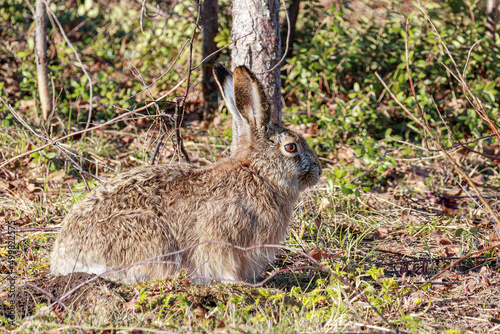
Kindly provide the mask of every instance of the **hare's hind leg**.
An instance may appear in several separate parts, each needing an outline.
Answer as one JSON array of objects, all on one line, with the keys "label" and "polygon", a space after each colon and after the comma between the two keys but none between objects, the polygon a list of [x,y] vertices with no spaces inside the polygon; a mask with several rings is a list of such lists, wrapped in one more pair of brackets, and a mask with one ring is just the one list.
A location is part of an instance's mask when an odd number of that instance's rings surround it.
[{"label": "hare's hind leg", "polygon": [[247,280],[246,274],[248,263],[247,258],[241,254],[241,251],[227,245],[223,245],[210,243],[200,245],[194,249],[189,267],[192,271],[192,279],[193,283],[206,284],[213,281],[227,283],[241,282]]},{"label": "hare's hind leg", "polygon": [[[170,271],[166,270],[164,265],[155,262],[161,262],[161,260],[151,260],[152,264],[147,258],[142,261],[137,260],[127,265],[106,266],[100,262],[105,259],[102,257],[97,258],[90,253],[90,261],[85,259],[82,255],[72,256],[64,250],[67,248],[62,244],[52,253],[51,266],[51,273],[65,275],[75,272],[83,272],[91,274],[102,275],[110,279],[120,279],[127,283],[133,283],[145,281],[153,279],[165,278]],[[95,262],[99,258],[101,261]],[[145,262],[144,265],[140,263]]]},{"label": "hare's hind leg", "polygon": [[54,246],[51,261],[51,271],[56,274],[67,274],[73,272],[83,272],[97,274],[105,274],[106,278],[117,279],[122,279],[127,282],[137,282],[164,278],[179,269],[181,260],[178,255],[167,255],[178,250],[174,231],[172,231],[168,223],[159,218],[155,213],[144,210],[129,211],[100,219],[92,224],[90,229],[83,228],[79,229],[76,223],[64,226]]},{"label": "hare's hind leg", "polygon": [[106,271],[106,267],[100,264],[90,265],[85,261],[81,255],[70,250],[71,247],[67,247],[63,242],[58,242],[55,246],[53,251],[51,255],[51,262],[50,269],[53,274],[57,274],[66,275],[73,272],[82,272],[95,274],[100,275]]}]

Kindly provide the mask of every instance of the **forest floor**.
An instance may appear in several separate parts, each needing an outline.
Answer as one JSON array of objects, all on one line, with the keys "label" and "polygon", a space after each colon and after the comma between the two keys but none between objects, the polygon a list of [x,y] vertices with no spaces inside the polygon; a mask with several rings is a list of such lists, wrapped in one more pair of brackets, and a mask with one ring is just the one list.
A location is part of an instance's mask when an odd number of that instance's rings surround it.
[{"label": "forest floor", "polygon": [[[185,272],[168,280],[129,285],[85,274],[55,277],[49,273],[49,254],[64,214],[86,190],[81,177],[62,168],[51,171],[50,162],[28,155],[0,169],[2,245],[2,277],[16,276],[16,324],[11,328],[13,332],[37,331],[51,333],[62,331],[143,332],[184,331],[233,332],[335,332],[340,331],[385,332],[398,328],[404,332],[492,332],[500,329],[500,276],[497,250],[476,251],[489,247],[493,223],[472,206],[467,187],[450,186],[451,175],[445,162],[406,156],[387,172],[388,184],[357,194],[344,194],[323,176],[320,184],[304,193],[295,211],[286,245],[298,250],[282,249],[263,277],[271,278],[261,286],[219,283],[204,287],[190,284]],[[149,141],[147,131],[131,127],[118,133],[105,130],[69,143],[67,147],[94,147],[88,156],[113,168],[126,169],[145,163],[129,152]],[[186,146],[194,163],[202,166],[229,154],[226,145],[219,145],[220,139],[210,136],[195,123],[188,125],[185,136]],[[453,156],[470,169],[470,173],[485,197],[495,206],[498,194],[488,186],[498,184],[498,178],[476,158],[458,151]],[[334,167],[359,163],[352,149],[341,147],[334,159],[321,157],[325,174],[332,172]],[[4,129],[0,154],[6,159],[19,153],[10,130],[22,133],[21,129]],[[16,235],[15,269],[12,273],[6,255],[8,235]],[[91,174],[102,179],[114,176],[114,171],[98,166]],[[6,284],[0,293],[4,314],[8,314]],[[23,136],[33,148],[43,143],[24,132]],[[168,164],[173,152],[166,148],[158,158]],[[231,121],[226,117],[218,127],[227,127]],[[470,252],[473,256],[454,262]],[[15,232],[7,232],[8,224]],[[89,180],[91,187],[98,182]],[[379,316],[371,307],[380,310]]]}]

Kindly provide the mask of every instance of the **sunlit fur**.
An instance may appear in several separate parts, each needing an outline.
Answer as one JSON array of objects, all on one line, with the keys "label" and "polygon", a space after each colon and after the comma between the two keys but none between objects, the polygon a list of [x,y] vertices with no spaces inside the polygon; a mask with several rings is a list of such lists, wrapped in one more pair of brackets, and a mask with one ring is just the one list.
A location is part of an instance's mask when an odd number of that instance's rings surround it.
[{"label": "sunlit fur", "polygon": [[[254,280],[274,256],[276,248],[259,248],[243,251],[228,245],[209,243],[197,245],[206,241],[217,241],[243,247],[267,244],[279,244],[285,237],[294,206],[301,191],[317,182],[321,173],[319,161],[304,139],[295,133],[280,126],[270,123],[269,107],[261,86],[253,74],[243,66],[235,69],[234,88],[226,82],[231,82],[231,72],[217,64],[215,74],[229,109],[245,126],[246,131],[241,135],[237,148],[230,157],[204,168],[198,168],[185,164],[177,164],[142,167],[120,174],[112,180],[97,187],[71,209],[65,219],[51,255],[51,272],[58,274],[67,274],[76,271],[100,274],[115,268],[133,265],[121,271],[117,271],[106,277],[133,282],[164,278],[185,267],[192,275],[192,282],[206,284],[215,279],[230,281]],[[283,154],[282,146],[292,142],[297,144],[297,154]],[[183,249],[187,250],[138,265],[133,264]],[[261,101],[261,107],[249,106],[253,101]]]}]

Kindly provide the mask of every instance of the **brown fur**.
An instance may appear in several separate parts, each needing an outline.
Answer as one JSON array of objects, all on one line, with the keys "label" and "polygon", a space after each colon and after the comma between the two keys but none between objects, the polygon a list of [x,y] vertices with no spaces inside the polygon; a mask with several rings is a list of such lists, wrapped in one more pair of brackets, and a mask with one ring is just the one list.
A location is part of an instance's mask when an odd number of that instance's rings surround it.
[{"label": "brown fur", "polygon": [[[113,273],[110,277],[133,282],[163,278],[184,267],[193,273],[195,282],[207,283],[214,279],[241,280],[253,280],[274,256],[275,249],[263,247],[243,252],[228,245],[208,243],[190,247],[208,241],[217,241],[243,247],[265,244],[277,244],[285,237],[294,204],[303,189],[316,183],[321,173],[318,159],[303,138],[288,130],[271,123],[267,101],[260,85],[252,73],[243,67],[235,70],[234,96],[239,114],[235,116],[245,122],[248,129],[232,156],[208,167],[199,169],[183,164],[141,167],[119,175],[114,179],[96,188],[74,207],[63,221],[63,226],[54,246],[51,259],[51,272],[65,274],[76,271],[100,274],[118,267],[133,266]],[[219,85],[223,88],[225,80],[231,80],[230,72],[219,66],[215,71]],[[296,142],[298,154],[287,154],[282,145]],[[232,91],[227,84],[223,93],[227,104]],[[159,256],[179,251],[186,250],[166,257]],[[134,264],[157,257],[145,264]],[[259,105],[251,104],[259,100]]]}]

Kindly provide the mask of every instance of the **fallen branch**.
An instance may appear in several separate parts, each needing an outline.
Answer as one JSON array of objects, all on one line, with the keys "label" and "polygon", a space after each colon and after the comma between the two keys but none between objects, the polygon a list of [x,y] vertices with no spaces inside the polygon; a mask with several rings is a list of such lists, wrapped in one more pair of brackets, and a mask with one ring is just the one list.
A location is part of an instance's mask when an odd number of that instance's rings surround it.
[{"label": "fallen branch", "polygon": [[[428,281],[432,281],[439,277],[440,276],[445,272],[451,268],[456,266],[461,262],[466,259],[496,248],[500,248],[500,244],[495,244],[497,245],[494,245],[478,251],[470,253],[464,256],[453,262],[447,266],[438,273],[429,279]],[[430,282],[425,282],[428,283]]]}]

